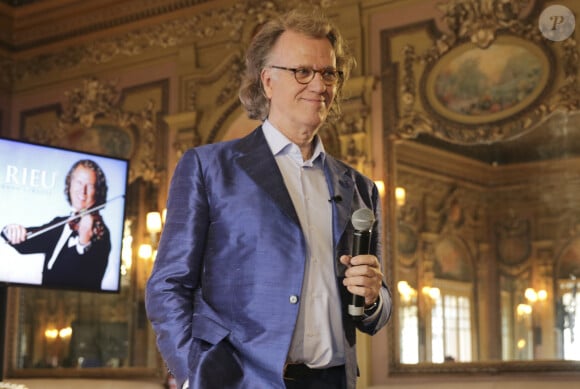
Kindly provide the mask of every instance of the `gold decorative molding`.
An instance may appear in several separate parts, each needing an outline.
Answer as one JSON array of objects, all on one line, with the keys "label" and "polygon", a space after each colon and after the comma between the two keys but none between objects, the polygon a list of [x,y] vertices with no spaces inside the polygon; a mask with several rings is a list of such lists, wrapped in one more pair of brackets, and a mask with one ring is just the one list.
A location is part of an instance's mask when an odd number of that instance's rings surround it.
[{"label": "gold decorative molding", "polygon": [[164,169],[159,162],[160,151],[158,147],[163,130],[159,124],[158,115],[160,102],[156,102],[152,97],[143,97],[143,105],[139,111],[135,112],[125,109],[121,106],[122,94],[114,81],[101,81],[95,78],[90,78],[83,81],[82,86],[65,92],[66,99],[54,123],[43,124],[37,120],[32,126],[27,126],[27,117],[24,118],[22,134],[23,138],[34,142],[90,152],[106,154],[115,157],[130,159],[129,181],[132,182],[138,178],[158,184],[163,177]]},{"label": "gold decorative molding", "polygon": [[506,30],[518,35],[530,37],[536,42],[541,41],[539,29],[525,22],[525,18],[535,0],[449,0],[443,3],[438,4],[437,8],[443,13],[443,34],[437,41],[428,56],[436,59],[460,42],[470,41],[480,48],[485,49],[491,45],[499,34]]},{"label": "gold decorative molding", "polygon": [[[400,138],[414,138],[423,133],[456,144],[486,144],[515,138],[534,128],[556,111],[571,111],[579,108],[580,86],[578,82],[578,51],[573,36],[569,37],[556,48],[547,44],[538,27],[538,20],[531,17],[530,8],[534,2],[528,1],[513,2],[504,0],[453,0],[441,5],[443,25],[432,46],[419,54],[412,43],[403,47],[396,125],[392,132]],[[459,90],[456,83],[459,76],[452,66],[463,66],[463,75],[475,83],[474,77],[467,77],[468,73],[482,70],[493,50],[502,50],[508,57],[501,74],[480,74],[481,78],[503,77],[493,89],[487,88],[491,96],[479,91],[470,95],[468,89]],[[517,70],[517,61],[526,61],[526,69],[532,69],[533,73],[522,76]],[[446,93],[454,93],[455,100],[448,102]],[[514,76],[506,76],[510,70]]]},{"label": "gold decorative molding", "polygon": [[[275,0],[266,3],[256,0],[245,0],[218,7],[213,2],[198,0],[181,1],[171,0],[153,0],[143,9],[143,2],[128,0],[119,5],[108,6],[93,13],[81,14],[78,21],[74,18],[64,18],[56,27],[53,22],[47,28],[67,30],[51,38],[66,42],[70,42],[79,37],[85,40],[97,31],[106,31],[119,26],[124,26],[123,32],[93,39],[86,43],[70,44],[66,47],[44,52],[40,49],[40,54],[13,59],[9,53],[5,58],[0,57],[0,86],[9,86],[27,79],[41,76],[49,72],[70,70],[89,65],[97,65],[109,62],[121,57],[133,57],[154,49],[168,49],[188,43],[202,42],[222,34],[225,40],[237,44],[243,40],[249,31],[272,16],[297,6],[302,2],[298,0],[281,1]],[[34,41],[37,34],[32,29],[17,39]],[[333,0],[319,0],[311,3],[322,8],[331,7]],[[174,17],[176,10],[189,16]],[[35,44],[46,43],[46,37],[41,34],[42,40]],[[122,11],[118,17],[114,12],[119,6]],[[139,28],[130,26],[144,26]]]},{"label": "gold decorative molding", "polygon": [[340,145],[339,154],[336,156],[365,174],[371,175],[373,160],[369,152],[372,149],[370,135],[370,124],[369,117],[371,110],[371,95],[377,85],[378,81],[375,77],[371,76],[352,77],[345,83],[343,91],[343,101],[341,102],[342,112],[341,116],[336,122],[328,127],[336,132]]},{"label": "gold decorative molding", "polygon": [[[18,23],[14,28],[12,34],[3,37],[3,41],[11,47],[13,52],[21,52],[45,45],[48,43],[52,44],[79,36],[104,31],[133,23],[146,21],[173,12],[185,12],[189,9],[201,6],[211,1],[207,0],[149,0],[145,2],[138,0],[119,0],[112,2],[105,0],[92,0],[89,8],[84,0],[68,0],[66,6],[45,4],[31,4],[19,10],[6,13],[7,17]],[[59,19],[59,24],[53,21]]]}]

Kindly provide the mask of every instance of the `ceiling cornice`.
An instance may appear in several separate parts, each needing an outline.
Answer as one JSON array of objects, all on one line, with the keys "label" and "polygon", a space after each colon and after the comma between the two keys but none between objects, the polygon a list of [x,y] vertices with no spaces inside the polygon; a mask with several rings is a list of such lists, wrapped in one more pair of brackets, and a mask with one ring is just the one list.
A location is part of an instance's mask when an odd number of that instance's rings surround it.
[{"label": "ceiling cornice", "polygon": [[[0,2],[0,90],[11,90],[17,85],[21,86],[29,80],[38,80],[50,73],[76,71],[84,67],[89,68],[119,59],[137,58],[151,54],[155,50],[174,50],[183,44],[221,39],[236,44],[258,24],[274,15],[297,6],[304,0],[271,0],[267,5],[261,0],[90,0],[43,0],[39,3],[22,8],[31,18],[40,12],[37,7],[47,7],[46,15],[37,22],[28,21],[25,28],[21,26],[12,30],[4,25],[1,18],[16,11]],[[60,24],[49,34],[43,35],[33,32],[33,25],[47,29],[50,24]],[[2,51],[2,37],[18,35],[18,39],[10,37],[9,41],[20,43]],[[70,2],[70,7],[66,10],[46,6],[62,2]],[[323,7],[334,2],[326,0],[309,0],[311,4]],[[11,20],[19,20],[19,16]]]},{"label": "ceiling cornice", "polygon": [[85,42],[105,36],[161,22],[182,13],[198,11],[211,4],[218,5],[223,1],[214,0],[106,0],[43,0],[19,7],[9,6],[4,2],[0,4],[0,53],[15,59],[36,55],[72,44],[77,44],[81,41]]}]

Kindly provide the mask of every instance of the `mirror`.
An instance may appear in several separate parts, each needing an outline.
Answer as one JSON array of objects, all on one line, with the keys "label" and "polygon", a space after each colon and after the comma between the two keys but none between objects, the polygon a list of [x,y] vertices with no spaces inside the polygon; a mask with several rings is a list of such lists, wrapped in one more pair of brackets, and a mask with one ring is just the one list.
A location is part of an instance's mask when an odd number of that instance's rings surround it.
[{"label": "mirror", "polygon": [[[383,97],[385,157],[389,195],[387,207],[387,242],[393,242],[386,255],[395,301],[393,320],[390,329],[390,373],[455,372],[562,371],[580,368],[580,315],[577,307],[580,302],[580,201],[577,194],[580,187],[580,108],[576,102],[578,65],[574,36],[570,36],[560,44],[547,47],[537,28],[536,14],[512,2],[508,10],[471,8],[471,13],[461,13],[473,1],[467,0],[441,6],[440,34],[433,34],[434,24],[383,32]],[[475,21],[484,19],[491,23],[484,28]]]},{"label": "mirror", "polygon": [[395,234],[396,249],[393,256],[393,286],[398,297],[396,321],[399,364],[505,361],[580,360],[577,334],[580,329],[580,314],[576,308],[580,300],[577,290],[580,285],[580,203],[577,198],[580,173],[580,148],[574,134],[580,131],[580,113],[561,113],[553,116],[528,134],[513,142],[488,146],[446,146],[430,137],[421,136],[413,140],[394,142]]}]

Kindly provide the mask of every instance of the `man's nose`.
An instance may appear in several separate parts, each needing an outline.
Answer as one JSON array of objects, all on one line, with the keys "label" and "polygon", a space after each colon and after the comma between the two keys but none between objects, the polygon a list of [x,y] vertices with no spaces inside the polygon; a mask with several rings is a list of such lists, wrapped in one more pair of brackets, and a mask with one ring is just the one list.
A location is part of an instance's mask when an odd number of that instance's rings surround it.
[{"label": "man's nose", "polygon": [[327,87],[322,77],[322,73],[318,72],[315,72],[314,75],[313,79],[311,80],[309,84],[313,85],[313,87],[317,90],[321,92],[325,91]]}]

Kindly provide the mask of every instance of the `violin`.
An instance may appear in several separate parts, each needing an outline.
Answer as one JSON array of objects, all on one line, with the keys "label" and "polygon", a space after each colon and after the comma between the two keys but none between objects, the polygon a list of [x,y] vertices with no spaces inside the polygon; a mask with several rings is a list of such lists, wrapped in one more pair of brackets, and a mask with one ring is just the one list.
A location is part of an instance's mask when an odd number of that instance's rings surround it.
[{"label": "violin", "polygon": [[[91,243],[95,243],[103,238],[105,231],[105,225],[102,217],[98,210],[88,213],[88,215],[92,218],[92,228]],[[81,218],[87,215],[87,213],[76,211],[72,217],[68,219],[68,224],[74,234],[78,234],[79,226]]]}]

